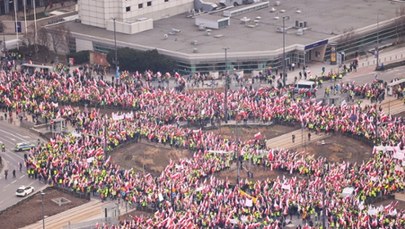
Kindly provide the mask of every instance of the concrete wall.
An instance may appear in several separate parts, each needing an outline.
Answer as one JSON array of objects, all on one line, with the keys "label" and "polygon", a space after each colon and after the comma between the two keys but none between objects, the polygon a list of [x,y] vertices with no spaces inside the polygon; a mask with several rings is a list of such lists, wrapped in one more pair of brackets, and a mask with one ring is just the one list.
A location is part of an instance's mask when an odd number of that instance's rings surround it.
[{"label": "concrete wall", "polygon": [[[131,23],[124,23],[121,21],[116,21],[116,30],[118,33],[133,34],[148,30],[153,29],[153,20],[151,19],[144,19],[146,20],[135,21]],[[106,22],[106,29],[110,31],[114,31],[114,20],[110,20]]]},{"label": "concrete wall", "polygon": [[102,28],[106,28],[107,26],[106,22],[116,17],[117,21],[128,22],[129,21],[133,22],[138,18],[149,18],[156,20],[186,12],[193,8],[193,0],[79,0],[79,16],[83,24],[90,25]]},{"label": "concrete wall", "polygon": [[79,39],[80,38],[76,38],[76,50],[77,52],[87,50],[93,50],[93,45],[92,41]]}]

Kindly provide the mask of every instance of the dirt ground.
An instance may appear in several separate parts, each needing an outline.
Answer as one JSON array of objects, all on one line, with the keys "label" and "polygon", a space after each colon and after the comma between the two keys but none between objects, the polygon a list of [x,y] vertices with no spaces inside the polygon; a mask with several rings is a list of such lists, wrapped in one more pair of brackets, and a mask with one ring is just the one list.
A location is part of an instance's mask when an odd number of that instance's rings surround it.
[{"label": "dirt ground", "polygon": [[172,148],[168,145],[158,144],[154,144],[144,141],[134,144],[130,144],[120,148],[112,153],[112,162],[119,164],[123,168],[128,169],[132,168],[136,171],[144,171],[150,173],[155,176],[159,176],[166,166],[170,163],[170,159],[175,162],[182,158],[190,157],[192,156],[187,150],[183,150]]},{"label": "dirt ground", "polygon": [[400,112],[402,113],[399,113],[393,116],[401,117],[405,118],[405,112]]},{"label": "dirt ground", "polygon": [[347,161],[353,163],[361,164],[363,160],[366,161],[371,158],[372,147],[368,145],[361,141],[342,135],[336,134],[337,135],[332,135],[324,139],[324,142],[320,141],[311,143],[305,146],[301,146],[296,150],[303,151],[308,154],[317,157],[324,157],[330,162],[340,162]]},{"label": "dirt ground", "polygon": [[297,129],[296,127],[279,125],[274,125],[270,126],[253,127],[245,126],[230,126],[222,127],[217,129],[209,130],[215,133],[223,136],[224,138],[233,139],[239,138],[243,141],[250,140],[248,139],[253,139],[255,134],[259,132],[264,136],[264,139],[270,139]]},{"label": "dirt ground", "polygon": [[[0,216],[1,228],[14,229],[20,228],[37,222],[42,219],[42,209],[41,194],[37,193],[33,195],[13,206],[1,212],[0,211]],[[67,210],[81,205],[89,201],[87,200],[75,197],[71,195],[57,190],[53,188],[48,188],[43,191],[45,194],[43,201],[44,207],[44,213],[45,217],[54,215],[63,212]],[[60,206],[53,202],[52,199],[62,197],[63,197],[71,201],[70,203]]]}]

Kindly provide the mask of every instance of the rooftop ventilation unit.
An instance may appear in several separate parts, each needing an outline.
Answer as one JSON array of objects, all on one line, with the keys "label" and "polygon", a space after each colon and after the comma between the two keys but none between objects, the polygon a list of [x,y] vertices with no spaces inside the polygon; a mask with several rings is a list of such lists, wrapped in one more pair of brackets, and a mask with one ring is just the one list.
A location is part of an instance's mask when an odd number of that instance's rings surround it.
[{"label": "rooftop ventilation unit", "polygon": [[301,28],[306,28],[307,26],[307,22],[305,21],[300,21],[296,20],[295,23],[295,28],[298,28],[296,29]]},{"label": "rooftop ventilation unit", "polygon": [[301,28],[297,30],[296,35],[300,36],[304,35],[304,30]]},{"label": "rooftop ventilation unit", "polygon": [[197,53],[198,51],[198,49],[197,48],[193,48],[193,53]]},{"label": "rooftop ventilation unit", "polygon": [[172,28],[172,31],[176,33],[180,33],[182,31],[180,29]]}]

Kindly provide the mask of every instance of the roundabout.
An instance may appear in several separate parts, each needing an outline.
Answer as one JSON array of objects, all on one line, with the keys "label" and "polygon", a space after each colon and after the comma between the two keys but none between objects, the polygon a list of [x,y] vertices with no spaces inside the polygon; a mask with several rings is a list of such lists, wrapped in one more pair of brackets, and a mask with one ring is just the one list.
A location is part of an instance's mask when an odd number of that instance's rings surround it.
[{"label": "roundabout", "polygon": [[[74,192],[92,194],[103,200],[119,199],[128,203],[139,211],[153,211],[153,217],[134,216],[122,221],[120,225],[109,225],[110,228],[191,228],[210,227],[233,228],[276,228],[291,223],[309,227],[319,228],[327,225],[331,228],[404,227],[404,211],[393,202],[377,211],[371,203],[405,189],[403,158],[394,156],[403,152],[405,127],[404,119],[385,114],[375,103],[369,106],[350,104],[338,106],[325,105],[315,99],[291,97],[287,89],[241,90],[229,91],[229,123],[238,120],[255,121],[269,126],[245,130],[240,127],[205,131],[202,124],[224,119],[225,113],[223,107],[224,93],[215,91],[187,92],[136,87],[134,82],[113,86],[101,80],[86,80],[80,83],[75,75],[67,77],[56,74],[47,79],[41,78],[17,84],[22,76],[2,72],[0,77],[11,84],[3,84],[1,101],[6,108],[37,115],[40,119],[66,118],[81,136],[58,135],[31,151],[27,163],[28,168],[38,172],[38,176],[50,184],[68,189]],[[302,138],[306,140],[303,152],[299,144],[292,149],[268,148],[264,136],[270,141],[285,134],[289,136],[286,141],[291,145],[292,141],[290,132],[295,131],[306,131]],[[123,111],[115,117],[102,113],[100,109],[106,106]],[[395,147],[388,151],[370,150],[373,144]],[[134,157],[138,158],[134,168],[128,168],[131,163],[121,166],[114,161],[131,161]],[[137,143],[118,159],[121,150],[134,141],[140,141],[145,143]],[[198,124],[195,128],[184,128],[177,124],[181,121]],[[254,173],[251,177],[234,175],[238,167],[242,171]],[[332,135],[323,139],[325,144],[314,142],[317,134]],[[72,108],[83,103],[90,104],[87,111]],[[362,142],[351,141],[338,134],[351,135]],[[347,195],[341,195],[348,186],[354,190]],[[276,123],[287,123],[288,127],[278,127]],[[296,134],[297,143],[301,136]],[[157,145],[165,150],[156,149]]]}]

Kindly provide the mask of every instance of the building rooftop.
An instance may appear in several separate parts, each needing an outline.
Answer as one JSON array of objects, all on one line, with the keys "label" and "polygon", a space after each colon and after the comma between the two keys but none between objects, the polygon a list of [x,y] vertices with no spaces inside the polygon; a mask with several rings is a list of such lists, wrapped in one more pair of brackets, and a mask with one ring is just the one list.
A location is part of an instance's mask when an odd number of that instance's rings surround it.
[{"label": "building rooftop", "polygon": [[[126,45],[143,49],[157,48],[162,51],[176,52],[186,54],[192,54],[197,47],[199,54],[223,53],[223,47],[228,47],[230,52],[234,53],[243,52],[278,50],[283,46],[282,35],[277,29],[282,27],[282,17],[287,15],[291,18],[285,21],[286,28],[295,26],[295,21],[306,21],[308,29],[300,36],[296,34],[297,29],[291,28],[286,32],[286,46],[295,45],[305,45],[309,44],[370,25],[396,17],[396,10],[405,5],[405,3],[395,2],[387,0],[360,0],[356,1],[350,0],[303,0],[299,1],[293,0],[283,0],[277,7],[272,0],[269,7],[256,11],[246,13],[231,17],[230,26],[225,29],[211,30],[209,37],[205,30],[201,30],[195,24],[195,18],[187,17],[189,13],[182,14],[154,22],[154,29],[133,35],[117,34],[118,47]],[[89,36],[95,40],[113,43],[113,32],[103,29],[84,25],[70,21],[67,25],[73,34]],[[240,20],[245,17],[251,19],[248,26]],[[217,12],[213,15],[220,16],[222,12]],[[273,7],[276,12],[270,12]],[[178,29],[182,32],[172,32]],[[279,17],[278,21],[274,17]],[[257,19],[257,23],[252,22]],[[193,43],[197,40],[197,45]]]}]

